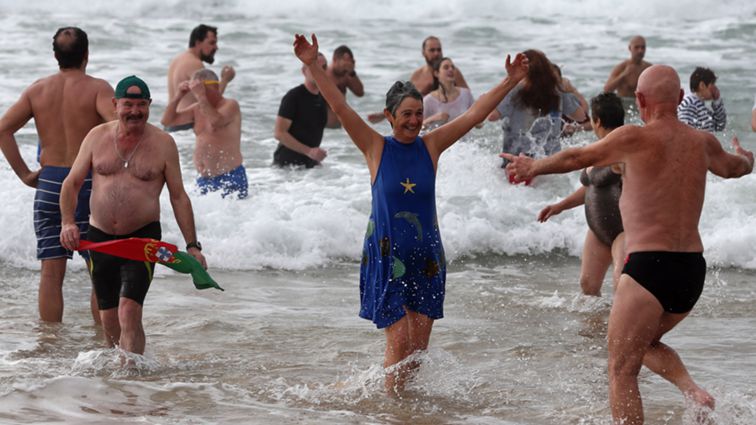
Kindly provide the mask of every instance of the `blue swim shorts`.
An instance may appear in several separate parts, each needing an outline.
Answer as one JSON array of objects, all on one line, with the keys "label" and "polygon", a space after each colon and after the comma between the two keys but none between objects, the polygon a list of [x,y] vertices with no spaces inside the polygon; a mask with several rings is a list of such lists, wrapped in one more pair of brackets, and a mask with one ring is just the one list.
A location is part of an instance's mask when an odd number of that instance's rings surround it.
[{"label": "blue swim shorts", "polygon": [[224,198],[229,195],[236,193],[237,199],[242,199],[248,197],[248,183],[246,171],[242,164],[236,168],[226,173],[212,177],[198,177],[196,183],[200,190],[200,194],[204,195],[208,193],[221,190],[221,196]]},{"label": "blue swim shorts", "polygon": [[[37,239],[37,258],[41,260],[66,257],[72,259],[73,252],[65,249],[60,245],[61,216],[59,200],[62,183],[70,171],[68,167],[45,166],[40,172],[39,178],[34,201],[34,226]],[[85,180],[79,192],[75,217],[76,223],[79,227],[81,239],[86,239],[89,223],[90,206],[89,202],[91,190],[91,174]],[[86,259],[87,255],[81,254]]]}]

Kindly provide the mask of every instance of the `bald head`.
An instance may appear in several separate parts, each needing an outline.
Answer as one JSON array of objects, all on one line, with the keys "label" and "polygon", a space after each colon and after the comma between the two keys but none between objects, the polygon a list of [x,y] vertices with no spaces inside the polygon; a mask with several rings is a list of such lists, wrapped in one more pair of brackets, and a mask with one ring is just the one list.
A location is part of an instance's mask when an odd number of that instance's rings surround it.
[{"label": "bald head", "polygon": [[637,35],[635,36],[634,36],[630,39],[629,44],[631,46],[635,44],[639,44],[640,43],[645,45],[646,42],[644,37],[640,36],[641,35]]},{"label": "bald head", "polygon": [[645,55],[646,51],[646,41],[641,35],[637,35],[631,38],[628,46],[631,56],[631,60],[636,63],[640,63],[643,59]]},{"label": "bald head", "polygon": [[678,74],[672,67],[664,65],[652,65],[641,73],[638,81],[637,92],[643,95],[647,103],[651,104],[668,103],[674,103],[676,106],[680,99],[681,89],[680,80]]}]

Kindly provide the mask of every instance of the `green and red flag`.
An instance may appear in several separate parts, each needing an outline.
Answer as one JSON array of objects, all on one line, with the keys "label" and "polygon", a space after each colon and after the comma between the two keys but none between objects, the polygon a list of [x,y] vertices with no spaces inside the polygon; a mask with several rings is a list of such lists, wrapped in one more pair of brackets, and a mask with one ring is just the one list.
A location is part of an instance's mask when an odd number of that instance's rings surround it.
[{"label": "green and red flag", "polygon": [[102,242],[92,242],[81,239],[78,250],[91,250],[131,260],[159,263],[181,273],[191,274],[195,288],[200,289],[216,288],[224,291],[210,276],[201,264],[192,255],[178,250],[176,245],[149,238],[128,238]]}]

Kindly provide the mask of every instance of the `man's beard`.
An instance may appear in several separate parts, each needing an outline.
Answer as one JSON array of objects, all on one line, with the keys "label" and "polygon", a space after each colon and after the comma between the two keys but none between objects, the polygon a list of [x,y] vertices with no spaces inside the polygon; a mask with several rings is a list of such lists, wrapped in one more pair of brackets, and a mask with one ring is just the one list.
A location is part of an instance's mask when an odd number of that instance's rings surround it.
[{"label": "man's beard", "polygon": [[209,55],[200,54],[200,59],[204,62],[208,63],[209,64],[213,64],[214,60],[214,52]]}]

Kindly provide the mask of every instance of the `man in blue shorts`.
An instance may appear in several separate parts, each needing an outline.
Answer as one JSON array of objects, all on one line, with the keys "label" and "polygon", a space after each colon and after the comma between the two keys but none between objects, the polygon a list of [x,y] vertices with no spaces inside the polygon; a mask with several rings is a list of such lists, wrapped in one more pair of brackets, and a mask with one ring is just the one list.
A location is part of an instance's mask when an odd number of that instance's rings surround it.
[{"label": "man in blue shorts", "polygon": [[645,126],[624,125],[598,141],[580,148],[571,148],[538,161],[524,156],[502,155],[512,162],[506,168],[520,181],[543,174],[562,173],[587,167],[623,163],[623,185],[620,207],[628,256],[615,293],[608,326],[610,404],[615,423],[630,425],[643,424],[644,418],[637,377],[642,365],[673,383],[692,403],[713,410],[715,402],[712,396],[694,382],[677,353],[660,339],[689,314],[702,293],[706,272],[702,241],[698,229],[704,198],[708,171],[725,178],[739,177],[753,172],[754,153],[744,150],[734,139],[735,154],[726,153],[720,143],[711,133],[694,129],[677,119],[677,107],[683,97],[679,77],[672,67],[654,64],[640,74],[636,92],[636,102]]},{"label": "man in blue shorts", "polygon": [[[167,105],[164,117],[171,119],[176,115],[189,113],[193,116],[196,139],[194,162],[199,175],[197,182],[201,195],[220,190],[222,197],[233,194],[240,199],[248,196],[248,183],[240,147],[241,139],[241,116],[239,104],[236,100],[224,97],[220,89],[220,82],[216,74],[208,69],[200,69],[193,74],[191,80],[185,81],[179,84],[177,96]],[[179,107],[184,97],[191,92],[197,101],[182,109]]]},{"label": "man in blue shorts", "polygon": [[[58,241],[61,224],[59,205],[59,194],[62,182],[68,174],[85,136],[93,127],[116,118],[112,103],[113,89],[106,81],[86,75],[88,59],[88,38],[85,32],[75,27],[65,27],[59,29],[53,38],[53,49],[59,65],[58,72],[35,82],[24,91],[18,101],[9,108],[0,120],[0,146],[11,167],[24,184],[37,189],[34,204],[34,225],[37,236],[37,257],[41,262],[41,273],[39,290],[39,313],[42,321],[61,322],[63,314],[63,300],[62,287],[66,266],[66,260],[72,258],[72,252],[63,248]],[[31,171],[20,153],[14,134],[33,118],[35,122],[39,138],[39,154],[40,170]],[[76,221],[82,233],[86,235],[89,215],[89,194],[91,183],[87,180],[79,193],[79,208],[76,214]],[[92,308],[94,319],[99,321],[93,296]]]}]

